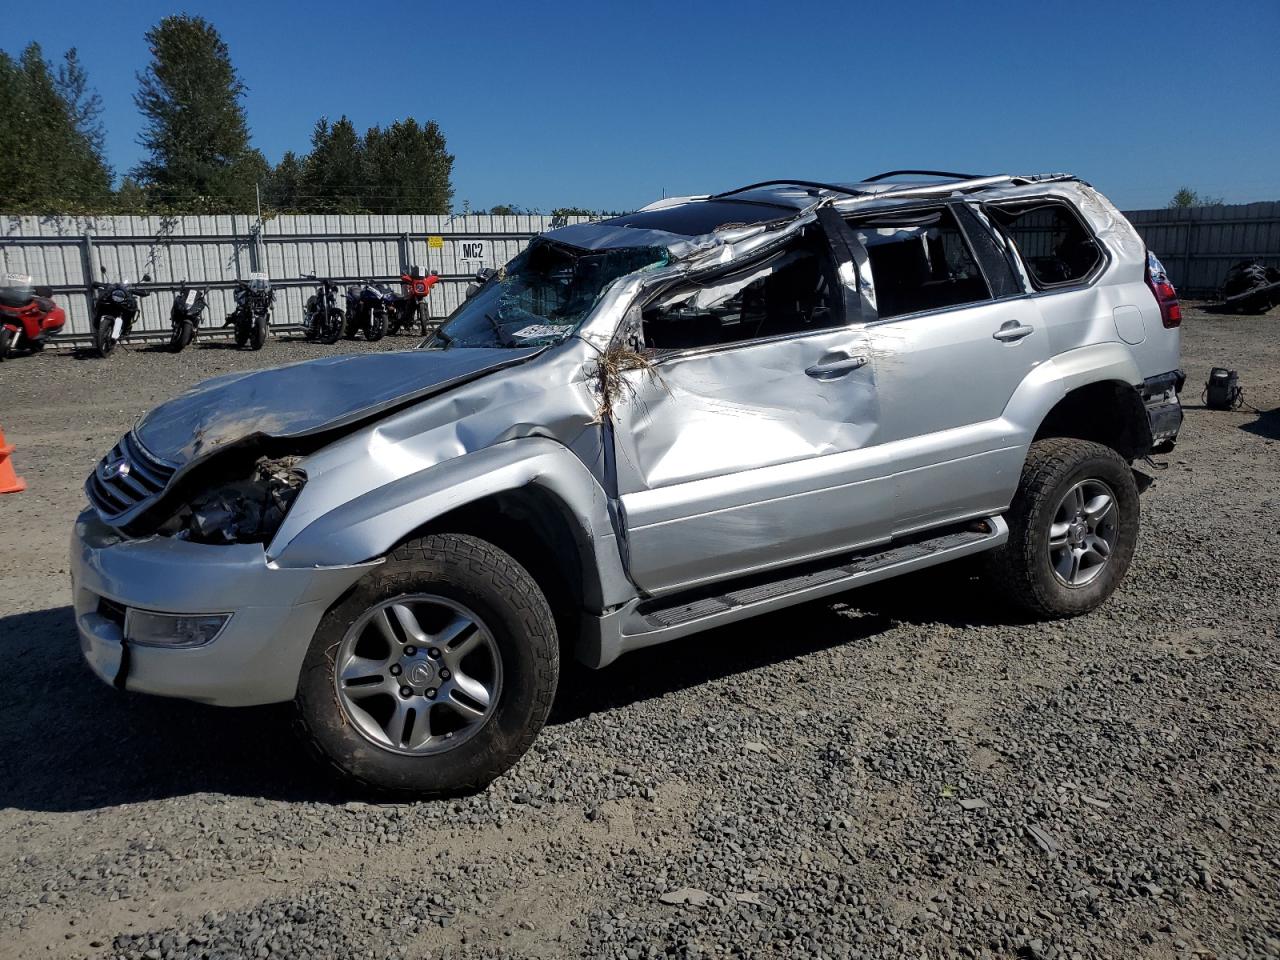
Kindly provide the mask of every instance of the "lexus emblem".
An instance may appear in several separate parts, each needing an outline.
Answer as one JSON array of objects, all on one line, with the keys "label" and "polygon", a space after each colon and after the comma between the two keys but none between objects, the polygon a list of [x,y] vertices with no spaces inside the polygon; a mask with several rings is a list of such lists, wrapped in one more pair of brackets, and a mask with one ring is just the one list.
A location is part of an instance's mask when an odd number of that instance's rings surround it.
[{"label": "lexus emblem", "polygon": [[101,472],[102,479],[110,481],[125,477],[130,474],[130,465],[125,459],[119,459],[104,465]]}]

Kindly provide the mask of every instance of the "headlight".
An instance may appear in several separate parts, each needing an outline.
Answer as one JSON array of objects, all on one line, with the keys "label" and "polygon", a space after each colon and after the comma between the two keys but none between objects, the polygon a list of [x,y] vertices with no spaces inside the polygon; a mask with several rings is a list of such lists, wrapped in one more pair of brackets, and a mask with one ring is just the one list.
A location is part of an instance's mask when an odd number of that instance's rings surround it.
[{"label": "headlight", "polygon": [[127,613],[124,628],[125,637],[130,642],[138,645],[183,648],[198,647],[212,642],[220,633],[230,618],[230,614],[197,615],[160,613],[130,608]]},{"label": "headlight", "polygon": [[267,543],[276,532],[305,481],[304,477],[293,468],[298,458],[291,457],[274,460],[263,458],[256,463],[252,479],[224,484],[195,497],[180,515],[177,536],[191,541],[210,544]]}]

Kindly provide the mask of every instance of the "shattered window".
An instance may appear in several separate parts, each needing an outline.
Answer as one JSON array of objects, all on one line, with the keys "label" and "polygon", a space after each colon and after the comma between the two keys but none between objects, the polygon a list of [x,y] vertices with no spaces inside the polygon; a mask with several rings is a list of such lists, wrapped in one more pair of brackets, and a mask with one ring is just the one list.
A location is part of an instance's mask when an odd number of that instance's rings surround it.
[{"label": "shattered window", "polygon": [[949,209],[938,209],[875,217],[851,222],[850,227],[867,249],[874,283],[878,313],[881,319],[985,301],[991,298],[987,284],[962,232]]},{"label": "shattered window", "polygon": [[832,301],[834,276],[829,258],[815,236],[806,236],[791,245],[748,268],[677,288],[656,298],[643,312],[644,346],[660,350],[709,346],[820,330],[840,324],[842,314]]},{"label": "shattered window", "polygon": [[666,250],[650,247],[600,251],[578,250],[538,239],[464,302],[442,326],[430,345],[448,347],[513,347],[544,346],[557,343],[575,332],[613,281],[634,271],[667,263]]},{"label": "shattered window", "polygon": [[1102,258],[1102,252],[1093,236],[1077,215],[1064,202],[1037,200],[1029,203],[985,207],[989,216],[1014,243],[1033,281],[1040,287],[1079,282],[1091,274]]}]

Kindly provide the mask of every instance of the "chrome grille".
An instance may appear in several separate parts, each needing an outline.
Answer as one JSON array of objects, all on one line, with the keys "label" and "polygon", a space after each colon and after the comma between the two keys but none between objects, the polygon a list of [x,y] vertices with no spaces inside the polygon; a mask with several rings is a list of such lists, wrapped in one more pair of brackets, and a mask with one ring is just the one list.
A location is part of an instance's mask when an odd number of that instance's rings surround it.
[{"label": "chrome grille", "polygon": [[93,470],[86,484],[86,492],[90,501],[104,519],[112,520],[122,516],[164,490],[176,468],[147,453],[131,432],[123,437]]}]

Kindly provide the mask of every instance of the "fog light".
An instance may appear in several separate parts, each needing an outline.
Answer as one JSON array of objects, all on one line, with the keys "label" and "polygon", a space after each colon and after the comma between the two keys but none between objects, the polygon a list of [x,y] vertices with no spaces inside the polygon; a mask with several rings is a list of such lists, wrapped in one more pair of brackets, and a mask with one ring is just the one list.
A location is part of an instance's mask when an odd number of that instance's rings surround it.
[{"label": "fog light", "polygon": [[130,608],[126,617],[124,632],[126,639],[131,643],[148,646],[191,648],[208,644],[216,638],[230,618],[230,614],[199,615],[158,613]]}]

